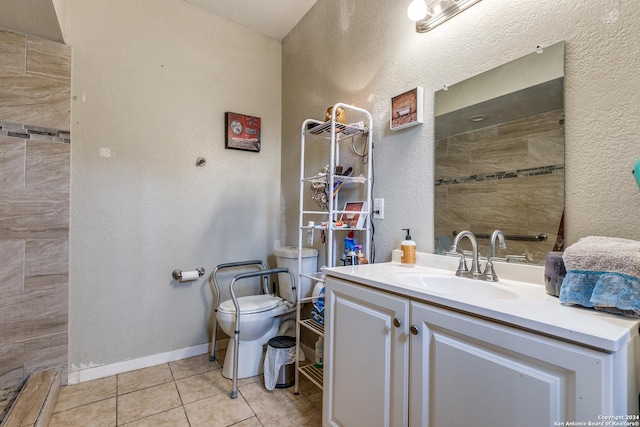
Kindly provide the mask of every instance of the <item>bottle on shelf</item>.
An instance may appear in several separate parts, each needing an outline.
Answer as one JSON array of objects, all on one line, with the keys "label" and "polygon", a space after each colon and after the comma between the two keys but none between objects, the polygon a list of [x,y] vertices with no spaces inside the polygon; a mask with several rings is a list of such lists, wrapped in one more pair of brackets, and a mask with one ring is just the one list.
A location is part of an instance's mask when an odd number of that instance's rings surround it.
[{"label": "bottle on shelf", "polygon": [[357,263],[360,264],[368,264],[368,261],[365,255],[362,251],[362,245],[356,245],[357,255],[356,253],[357,259]]},{"label": "bottle on shelf", "polygon": [[357,258],[355,250],[356,248],[355,240],[353,239],[354,233],[351,231],[344,240],[343,259],[342,257],[343,265],[355,265],[354,260],[357,261]]},{"label": "bottle on shelf", "polygon": [[309,227],[307,231],[307,244],[308,246],[312,246],[313,244],[314,236],[314,232],[315,222],[313,221],[308,221],[308,227]]},{"label": "bottle on shelf", "polygon": [[317,322],[324,325],[324,295],[325,291],[323,282],[317,282],[312,293],[313,300],[312,309],[312,318]]},{"label": "bottle on shelf", "polygon": [[357,254],[355,250],[350,250],[346,255],[346,260],[345,258],[346,264],[344,265],[357,265],[358,263],[358,258]]},{"label": "bottle on shelf", "polygon": [[323,355],[324,345],[323,338],[319,337],[315,344],[315,351],[314,366],[317,368],[322,369],[323,367]]}]

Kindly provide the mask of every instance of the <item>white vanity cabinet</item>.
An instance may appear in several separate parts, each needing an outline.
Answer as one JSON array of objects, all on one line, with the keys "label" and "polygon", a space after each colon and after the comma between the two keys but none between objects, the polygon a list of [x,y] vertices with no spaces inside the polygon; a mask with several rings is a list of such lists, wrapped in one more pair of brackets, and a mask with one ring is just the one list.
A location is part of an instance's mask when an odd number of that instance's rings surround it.
[{"label": "white vanity cabinet", "polygon": [[411,302],[411,323],[417,327],[417,335],[412,337],[410,369],[410,424],[417,426],[501,426],[540,427],[568,421],[598,421],[603,414],[626,414],[626,405],[618,412],[614,410],[612,374],[615,367],[615,358],[613,354],[597,351],[448,310],[415,302]]},{"label": "white vanity cabinet", "polygon": [[406,426],[408,422],[409,348],[408,328],[409,312],[409,299],[336,280],[328,277],[325,286],[325,318],[323,410],[323,425],[340,426]]},{"label": "white vanity cabinet", "polygon": [[[420,427],[475,426],[505,426],[532,427],[564,425],[568,422],[598,422],[608,415],[629,416],[638,413],[638,392],[634,358],[636,340],[614,353],[597,350],[488,320],[334,277],[328,277],[326,283],[325,358],[329,359],[324,375],[323,426],[411,426]],[[627,421],[639,421],[632,416]]]}]

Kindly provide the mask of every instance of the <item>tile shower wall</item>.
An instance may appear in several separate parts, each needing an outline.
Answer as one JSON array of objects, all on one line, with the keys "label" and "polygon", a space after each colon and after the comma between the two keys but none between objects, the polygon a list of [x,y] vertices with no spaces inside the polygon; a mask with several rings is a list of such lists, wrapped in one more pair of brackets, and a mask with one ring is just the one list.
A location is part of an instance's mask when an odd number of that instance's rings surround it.
[{"label": "tile shower wall", "polygon": [[2,397],[18,387],[31,371],[60,366],[67,369],[69,230],[70,141],[70,86],[71,52],[69,47],[42,39],[0,29],[0,327],[0,418],[2,418]]},{"label": "tile shower wall", "polygon": [[[530,254],[537,263],[544,261],[545,254],[553,249],[564,208],[564,130],[559,122],[564,116],[564,110],[557,110],[448,137],[436,142],[436,163],[435,212],[436,236],[452,236],[453,231],[471,230],[475,233],[492,233],[497,226],[506,234],[528,235],[547,234],[547,240],[543,242],[530,242],[508,241],[508,249],[501,254]],[[482,255],[488,254],[488,239],[478,241]]]}]

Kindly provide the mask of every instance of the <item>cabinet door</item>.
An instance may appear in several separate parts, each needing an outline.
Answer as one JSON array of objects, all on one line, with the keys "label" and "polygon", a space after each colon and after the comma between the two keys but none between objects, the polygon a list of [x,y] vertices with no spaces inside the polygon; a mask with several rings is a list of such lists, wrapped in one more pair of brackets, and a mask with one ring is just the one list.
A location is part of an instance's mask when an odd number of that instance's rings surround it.
[{"label": "cabinet door", "polygon": [[408,421],[408,335],[409,303],[407,299],[395,296],[332,278],[326,280],[325,311],[325,345],[323,403],[323,425],[340,426],[387,426],[391,427],[406,426]]},{"label": "cabinet door", "polygon": [[560,425],[568,421],[598,422],[598,415],[610,414],[613,408],[606,397],[610,395],[611,387],[607,380],[613,365],[612,355],[556,340],[447,310],[411,302],[412,323],[418,327],[418,335],[412,336],[411,359],[411,371],[410,426],[503,426],[534,427]]}]

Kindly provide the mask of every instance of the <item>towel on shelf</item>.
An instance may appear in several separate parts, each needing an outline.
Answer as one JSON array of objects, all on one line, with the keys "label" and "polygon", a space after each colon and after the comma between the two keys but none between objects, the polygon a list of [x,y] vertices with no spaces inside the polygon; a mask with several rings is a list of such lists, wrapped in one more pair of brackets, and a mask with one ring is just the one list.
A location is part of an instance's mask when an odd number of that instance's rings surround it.
[{"label": "towel on shelf", "polygon": [[563,304],[572,305],[578,305],[627,316],[640,317],[640,242],[634,240],[597,236],[589,236],[581,239],[566,249],[563,255],[563,259],[567,272],[563,280],[559,298]]}]

